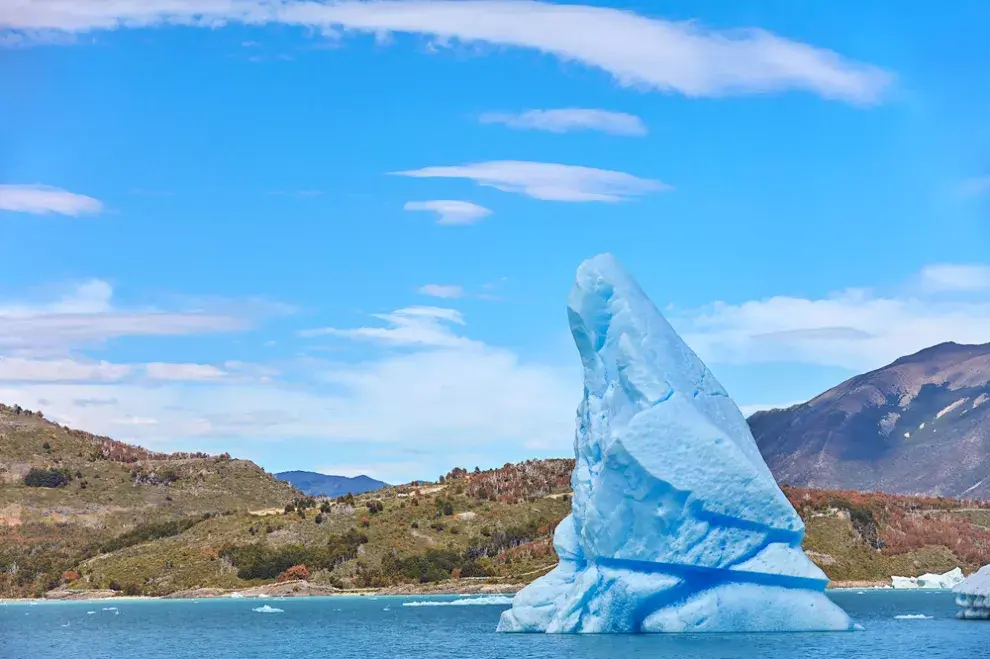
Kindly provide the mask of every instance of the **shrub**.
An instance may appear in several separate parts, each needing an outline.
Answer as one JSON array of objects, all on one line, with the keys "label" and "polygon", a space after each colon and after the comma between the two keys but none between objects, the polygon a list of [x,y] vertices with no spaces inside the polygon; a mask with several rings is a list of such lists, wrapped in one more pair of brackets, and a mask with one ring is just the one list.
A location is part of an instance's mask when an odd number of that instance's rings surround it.
[{"label": "shrub", "polygon": [[317,525],[322,524],[324,518],[323,517],[323,513],[317,513],[315,517],[314,516],[314,521]]},{"label": "shrub", "polygon": [[123,587],[122,592],[126,596],[139,596],[143,594],[143,591],[140,586],[130,583]]},{"label": "shrub", "polygon": [[308,581],[310,577],[310,573],[306,565],[301,564],[299,565],[295,565],[290,567],[278,575],[276,579],[276,583],[282,583],[287,581],[298,580]]},{"label": "shrub", "polygon": [[37,487],[56,488],[66,486],[72,479],[72,474],[66,469],[48,469],[32,468],[24,478],[24,484],[29,487]]}]

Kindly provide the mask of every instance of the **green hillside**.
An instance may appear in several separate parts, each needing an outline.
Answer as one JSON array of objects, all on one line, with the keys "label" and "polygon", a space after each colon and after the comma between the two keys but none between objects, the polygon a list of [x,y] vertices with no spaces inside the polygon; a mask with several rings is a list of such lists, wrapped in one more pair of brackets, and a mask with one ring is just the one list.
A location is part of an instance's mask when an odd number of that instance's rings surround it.
[{"label": "green hillside", "polygon": [[[535,460],[486,471],[453,470],[438,483],[414,483],[336,499],[305,497],[249,462],[209,456],[163,455],[53,425],[35,415],[0,407],[0,597],[111,590],[127,594],[168,595],[203,588],[242,589],[285,581],[290,588],[328,592],[340,589],[441,587],[459,591],[484,584],[504,586],[525,583],[549,571],[556,562],[551,540],[554,527],[570,510],[569,479],[574,460]],[[806,552],[835,581],[889,582],[891,574],[913,575],[961,566],[968,572],[990,561],[990,511],[985,503],[783,488],[807,524]]]}]

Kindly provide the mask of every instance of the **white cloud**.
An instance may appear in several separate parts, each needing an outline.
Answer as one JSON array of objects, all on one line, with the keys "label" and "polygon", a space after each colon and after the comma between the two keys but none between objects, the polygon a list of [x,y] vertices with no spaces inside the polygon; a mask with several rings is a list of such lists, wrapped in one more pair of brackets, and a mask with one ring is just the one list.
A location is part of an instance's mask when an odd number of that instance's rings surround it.
[{"label": "white cloud", "polygon": [[444,299],[453,299],[460,298],[465,296],[465,292],[463,287],[459,285],[426,284],[420,287],[417,292],[424,295]]},{"label": "white cloud", "polygon": [[740,410],[746,418],[759,411],[765,411],[773,409],[785,409],[804,402],[806,401],[796,401],[796,402],[772,404],[761,404],[741,405]]},{"label": "white cloud", "polygon": [[386,314],[372,314],[373,317],[386,322],[389,327],[364,327],[351,329],[323,328],[300,331],[301,336],[310,337],[331,335],[345,338],[369,340],[397,346],[440,347],[466,347],[474,344],[474,342],[458,335],[452,330],[451,325],[464,325],[463,315],[457,310],[426,306],[417,306],[400,309]]},{"label": "white cloud", "polygon": [[53,382],[68,381],[111,382],[121,380],[131,373],[132,369],[129,365],[113,364],[103,361],[95,362],[70,359],[42,360],[0,356],[0,381],[22,381]]},{"label": "white cloud", "polygon": [[[7,211],[42,215],[51,213],[72,216],[99,213],[103,208],[102,202],[87,196],[66,191],[55,187],[40,185],[24,185],[0,184],[0,211]],[[2,27],[2,10],[0,10],[0,27]]]},{"label": "white cloud", "polygon": [[949,299],[923,289],[905,296],[884,296],[867,289],[849,289],[824,298],[810,299],[781,296],[735,304],[717,303],[695,311],[670,316],[688,342],[706,361],[714,363],[756,363],[793,362],[843,367],[860,372],[882,366],[900,357],[945,341],[977,344],[990,342],[990,301]]},{"label": "white cloud", "polygon": [[388,352],[362,362],[345,364],[311,360],[304,363],[305,382],[224,380],[203,382],[194,387],[173,382],[149,384],[136,380],[113,384],[0,383],[0,400],[43,411],[55,421],[160,449],[193,449],[218,442],[236,454],[244,441],[268,441],[275,447],[294,440],[338,442],[361,447],[352,469],[374,454],[375,447],[392,446],[409,458],[382,458],[379,470],[359,469],[393,482],[435,477],[461,460],[496,463],[512,454],[517,459],[533,454],[524,447],[533,444],[562,455],[568,453],[573,433],[573,411],[580,394],[579,365],[562,368],[522,360],[512,351],[456,335],[451,328],[463,328],[463,318],[457,311],[427,307],[414,307],[378,317],[395,320],[389,334],[370,334],[363,330],[344,330],[342,336],[351,339],[373,339],[383,346],[406,345],[412,349],[399,354]]},{"label": "white cloud", "polygon": [[931,291],[978,291],[990,289],[990,265],[980,264],[936,264],[924,267],[921,273],[922,283],[925,288]]},{"label": "white cloud", "polygon": [[387,38],[389,32],[411,33],[432,37],[433,49],[447,42],[481,43],[530,49],[607,72],[622,85],[700,97],[796,90],[807,91],[827,98],[862,104],[878,102],[892,77],[878,67],[849,60],[832,51],[783,38],[761,29],[713,30],[692,21],[677,22],[643,17],[630,11],[583,5],[563,5],[523,0],[467,0],[456,2],[437,0],[388,0],[323,2],[282,0],[91,0],[24,0],[0,6],[0,27],[30,35],[54,31],[81,32],[93,30],[175,24],[215,27],[233,22],[255,24],[278,22],[312,28],[331,34],[342,28]]},{"label": "white cloud", "polygon": [[63,353],[72,348],[101,344],[107,340],[127,336],[160,336],[217,333],[244,330],[251,326],[252,319],[245,314],[217,313],[196,310],[190,311],[165,311],[154,309],[117,309],[112,304],[113,289],[109,283],[99,280],[91,280],[76,285],[50,302],[0,302],[0,350],[28,353]]},{"label": "white cloud", "polygon": [[144,365],[145,374],[150,379],[164,381],[209,381],[222,379],[228,375],[226,372],[214,366],[206,364],[184,363],[168,363],[157,362]]},{"label": "white cloud", "polygon": [[634,115],[597,109],[565,108],[566,109],[531,110],[517,114],[492,112],[481,115],[480,122],[486,124],[503,124],[512,128],[548,131],[556,133],[595,130],[615,135],[634,136],[644,136],[649,132],[641,119]]},{"label": "white cloud", "polygon": [[438,166],[409,171],[396,172],[392,174],[418,178],[459,178],[472,180],[481,185],[498,189],[502,191],[523,194],[539,199],[572,202],[587,202],[591,201],[610,202],[624,201],[635,196],[672,188],[659,181],[639,178],[628,173],[578,166],[537,162],[515,161],[492,161],[458,166]]},{"label": "white cloud", "polygon": [[486,217],[493,212],[489,209],[471,202],[456,200],[434,200],[430,201],[408,202],[404,205],[404,211],[425,211],[434,212],[438,214],[437,224],[446,225],[465,225],[472,224]]}]

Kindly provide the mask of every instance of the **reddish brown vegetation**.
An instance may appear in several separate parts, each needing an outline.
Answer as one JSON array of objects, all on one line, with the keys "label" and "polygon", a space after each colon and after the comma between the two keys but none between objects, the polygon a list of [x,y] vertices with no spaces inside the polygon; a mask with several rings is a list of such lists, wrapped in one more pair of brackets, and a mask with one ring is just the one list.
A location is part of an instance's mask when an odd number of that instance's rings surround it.
[{"label": "reddish brown vegetation", "polygon": [[784,486],[783,491],[804,519],[814,512],[831,509],[847,511],[855,529],[885,555],[899,555],[931,546],[943,546],[949,549],[962,561],[971,565],[984,565],[990,563],[990,529],[972,522],[964,511],[990,511],[990,502],[942,498],[902,496],[880,493],[810,490]]},{"label": "reddish brown vegetation", "polygon": [[78,580],[79,576],[78,572],[74,570],[69,570],[62,573],[62,581],[67,584]]},{"label": "reddish brown vegetation", "polygon": [[574,465],[574,459],[549,459],[547,460],[529,460],[515,464],[508,463],[500,468],[484,471],[478,470],[471,472],[462,468],[456,468],[443,477],[442,481],[449,487],[462,488],[465,494],[478,499],[514,503],[537,498],[568,488],[570,484],[570,478]]},{"label": "reddish brown vegetation", "polygon": [[299,580],[308,581],[310,577],[310,573],[306,565],[295,565],[290,567],[277,576],[276,581],[278,583],[282,583],[288,581]]}]

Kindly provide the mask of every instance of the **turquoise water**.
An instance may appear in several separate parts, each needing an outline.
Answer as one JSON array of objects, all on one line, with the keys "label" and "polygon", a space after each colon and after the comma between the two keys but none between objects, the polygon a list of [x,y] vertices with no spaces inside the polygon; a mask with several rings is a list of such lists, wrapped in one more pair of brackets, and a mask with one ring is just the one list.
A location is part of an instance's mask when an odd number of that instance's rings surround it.
[{"label": "turquoise water", "polygon": [[[500,612],[509,605],[435,606],[402,606],[413,601],[447,602],[455,598],[387,597],[201,600],[197,602],[141,600],[0,605],[0,659],[45,659],[55,657],[86,659],[123,657],[141,659],[330,657],[340,659],[380,657],[466,659],[610,659],[633,658],[694,659],[798,659],[821,658],[917,659],[960,658],[984,653],[990,642],[990,623],[956,621],[954,600],[948,592],[844,591],[830,594],[866,630],[853,633],[591,636],[512,635],[494,633]],[[261,614],[252,610],[266,605],[284,612]],[[895,619],[897,615],[924,614],[931,619]]]}]

